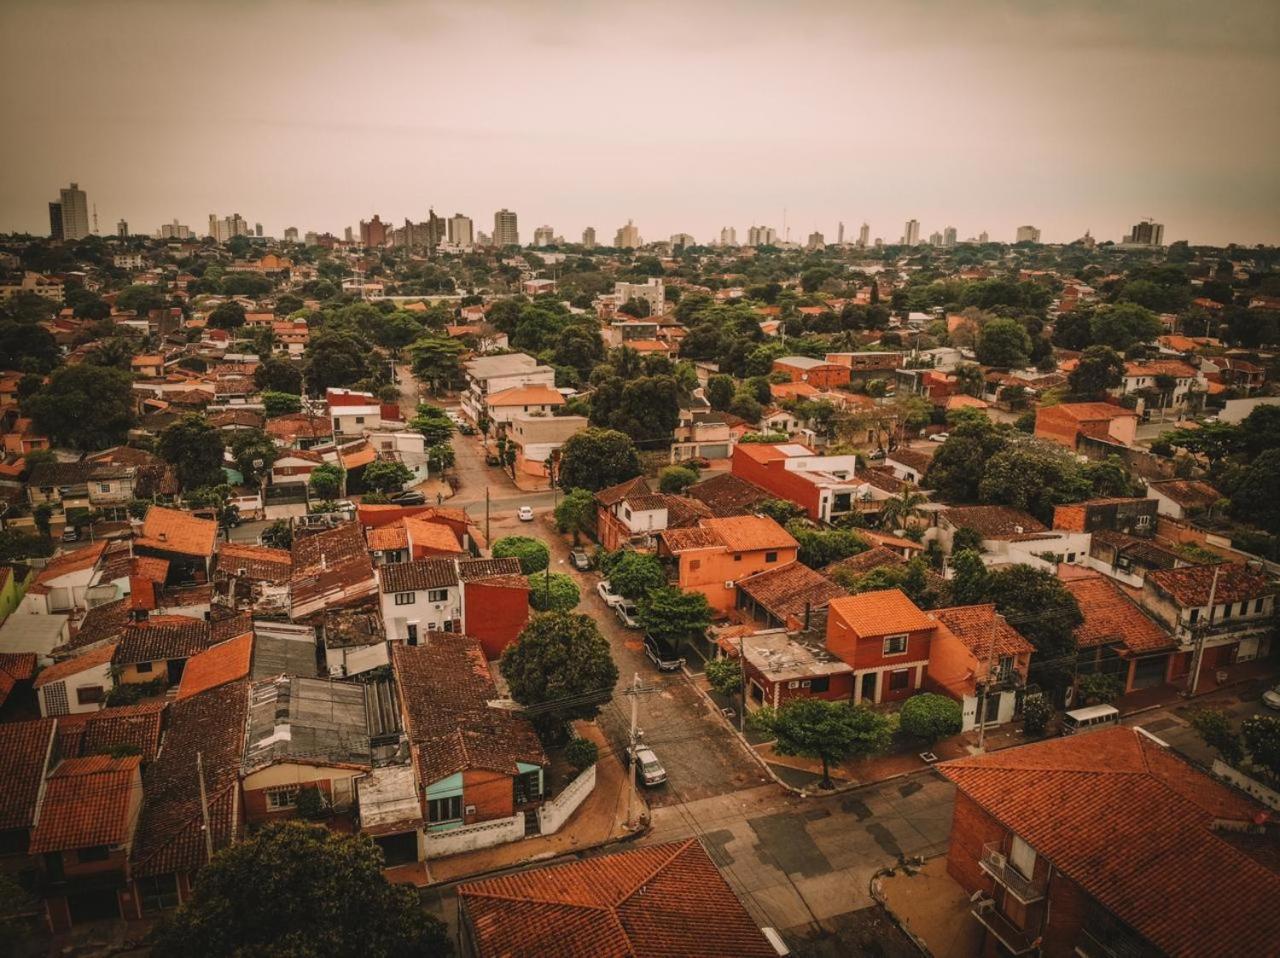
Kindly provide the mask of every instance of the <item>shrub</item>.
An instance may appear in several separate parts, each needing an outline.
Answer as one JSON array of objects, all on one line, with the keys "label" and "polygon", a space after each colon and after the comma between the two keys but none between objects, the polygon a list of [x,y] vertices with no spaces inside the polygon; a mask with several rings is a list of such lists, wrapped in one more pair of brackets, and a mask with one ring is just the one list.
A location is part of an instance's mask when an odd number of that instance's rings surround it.
[{"label": "shrub", "polygon": [[522,536],[511,536],[500,539],[493,544],[492,554],[494,558],[513,557],[519,559],[522,573],[528,575],[544,570],[549,566],[549,548],[542,542],[533,538]]},{"label": "shrub", "polygon": [[901,728],[906,734],[929,743],[960,731],[962,726],[962,709],[960,703],[948,697],[934,693],[922,693],[911,697],[903,705],[899,716]]},{"label": "shrub", "polygon": [[665,494],[679,494],[698,481],[698,472],[691,467],[680,465],[673,465],[663,469],[659,475],[659,490]]},{"label": "shrub", "polygon": [[300,790],[296,799],[296,807],[299,815],[308,820],[315,821],[327,817],[328,812],[324,798],[317,786],[307,786]]},{"label": "shrub", "polygon": [[555,611],[569,611],[577,605],[580,599],[579,587],[570,576],[559,573],[537,574],[529,577],[529,603],[538,612]]},{"label": "shrub", "polygon": [[136,704],[144,699],[164,694],[168,686],[168,681],[166,677],[162,676],[144,683],[125,683],[117,685],[108,692],[106,698],[106,706],[120,706]]},{"label": "shrub", "polygon": [[1038,736],[1043,734],[1053,713],[1053,709],[1047,700],[1042,696],[1026,699],[1023,708],[1023,732],[1028,735]]},{"label": "shrub", "polygon": [[1199,709],[1190,715],[1191,725],[1207,745],[1217,750],[1224,761],[1230,765],[1236,765],[1243,759],[1244,749],[1240,737],[1234,730],[1228,713],[1218,709]]},{"label": "shrub", "polygon": [[1123,691],[1123,683],[1118,675],[1105,673],[1091,673],[1080,677],[1078,683],[1079,691],[1089,702],[1097,704],[1109,704],[1115,701]]},{"label": "shrub", "polygon": [[707,661],[705,668],[705,673],[712,689],[722,695],[731,695],[736,693],[742,688],[742,670],[738,659],[717,658]]},{"label": "shrub", "polygon": [[565,758],[577,772],[581,772],[595,764],[598,759],[598,746],[591,740],[579,737],[574,737],[565,748]]}]

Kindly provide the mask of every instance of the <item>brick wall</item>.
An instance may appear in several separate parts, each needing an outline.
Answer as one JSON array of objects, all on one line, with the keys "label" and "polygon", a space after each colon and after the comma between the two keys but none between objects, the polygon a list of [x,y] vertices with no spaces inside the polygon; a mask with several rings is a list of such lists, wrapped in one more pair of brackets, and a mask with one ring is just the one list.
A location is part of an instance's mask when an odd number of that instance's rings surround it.
[{"label": "brick wall", "polygon": [[761,463],[743,452],[741,446],[736,446],[731,459],[731,470],[734,475],[760,486],[779,498],[791,501],[803,508],[810,519],[819,520],[819,488],[806,479],[785,469],[785,459],[779,459],[769,463]]},{"label": "brick wall", "polygon": [[464,808],[474,806],[475,812],[464,815],[464,823],[468,825],[512,816],[515,812],[513,780],[510,776],[486,770],[472,769],[463,772],[463,796]]},{"label": "brick wall", "polygon": [[1055,873],[1050,883],[1048,902],[1047,922],[1043,935],[1042,958],[1072,958],[1075,954],[1075,945],[1079,938],[1084,914],[1090,899],[1076,884],[1059,873]]},{"label": "brick wall", "polygon": [[968,894],[980,889],[990,894],[995,883],[978,865],[984,845],[991,842],[1005,842],[1010,835],[1009,831],[961,791],[956,791],[947,865],[947,871]]},{"label": "brick wall", "polygon": [[487,584],[482,581],[464,583],[464,607],[466,614],[466,632],[480,642],[487,659],[497,659],[508,644],[515,640],[528,622],[529,616],[528,589]]}]

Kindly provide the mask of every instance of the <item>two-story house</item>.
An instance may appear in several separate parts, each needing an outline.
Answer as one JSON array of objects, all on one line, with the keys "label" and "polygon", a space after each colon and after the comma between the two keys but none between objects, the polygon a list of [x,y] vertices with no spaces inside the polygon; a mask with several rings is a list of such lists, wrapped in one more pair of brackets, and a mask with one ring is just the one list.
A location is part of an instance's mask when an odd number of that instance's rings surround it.
[{"label": "two-story house", "polygon": [[495,392],[487,393],[484,400],[485,412],[498,434],[505,435],[511,422],[518,417],[552,417],[557,408],[564,405],[566,401],[563,395],[552,386],[544,383],[537,383],[523,386],[515,386]]},{"label": "two-story house", "polygon": [[1025,686],[1034,647],[996,611],[992,604],[935,609],[928,614],[942,625],[931,638],[927,670],[927,683],[962,703],[963,732],[982,725],[991,726],[1011,722],[1014,716],[1018,691]]},{"label": "two-story house", "polygon": [[553,389],[555,384],[555,371],[553,367],[540,365],[536,359],[522,352],[493,356],[481,356],[468,361],[464,366],[468,385],[461,397],[461,404],[464,411],[473,421],[479,422],[487,413],[487,396],[517,387],[540,385]]},{"label": "two-story house", "polygon": [[888,589],[832,599],[827,618],[826,648],[854,668],[853,704],[900,701],[925,688],[932,643],[940,623],[922,611],[900,589]]},{"label": "two-story house", "polygon": [[1144,608],[1169,630],[1179,645],[1170,665],[1169,679],[1174,682],[1191,674],[1188,687],[1193,691],[1216,671],[1234,664],[1267,657],[1271,651],[1274,623],[1276,584],[1267,576],[1236,563],[1220,563],[1156,571],[1146,575],[1140,600]]},{"label": "two-story house", "polygon": [[819,455],[812,449],[800,443],[765,444],[761,443],[738,443],[732,451],[731,470],[733,474],[800,506],[813,521],[828,522],[855,512],[868,511],[872,495],[866,484],[855,479],[857,457],[853,455]]},{"label": "two-story house", "polygon": [[1120,680],[1122,694],[1162,685],[1171,680],[1172,654],[1178,647],[1170,632],[1145,611],[1115,582],[1098,572],[1073,569],[1063,576],[1065,588],[1076,600],[1084,620],[1075,630],[1077,653],[1076,678],[1095,673],[1115,675]]},{"label": "two-story house", "polygon": [[462,631],[462,604],[460,583],[455,562],[447,557],[386,564],[377,568],[382,615],[390,639],[416,646],[420,637],[429,631],[453,633]]},{"label": "two-story house", "polygon": [[934,513],[935,526],[926,532],[925,538],[937,541],[944,554],[949,556],[954,550],[956,534],[963,530],[970,530],[980,536],[982,562],[989,565],[1022,564],[1053,572],[1059,563],[1084,565],[1088,559],[1091,537],[1089,533],[1062,529],[1051,530],[1030,514],[1007,506],[991,505],[973,506],[954,506]]},{"label": "two-story house", "polygon": [[1102,402],[1079,402],[1042,406],[1037,409],[1034,433],[1036,437],[1056,442],[1074,451],[1080,448],[1084,441],[1093,440],[1108,444],[1130,446],[1135,442],[1139,415],[1133,411],[1120,406]]},{"label": "two-story house", "polygon": [[714,614],[727,616],[736,604],[737,581],[771,568],[786,565],[797,560],[798,542],[773,519],[763,516],[749,516],[702,519],[697,526],[663,531],[658,538],[657,555],[674,567],[674,584],[686,591],[697,591],[705,594]]},{"label": "two-story house", "polygon": [[1103,956],[1176,955],[1260,955],[1274,952],[1280,937],[1280,878],[1261,852],[1268,840],[1255,832],[1264,810],[1240,793],[1198,771],[1139,728],[1115,727],[941,763],[938,770],[957,787],[946,868],[981,929],[983,955]]}]

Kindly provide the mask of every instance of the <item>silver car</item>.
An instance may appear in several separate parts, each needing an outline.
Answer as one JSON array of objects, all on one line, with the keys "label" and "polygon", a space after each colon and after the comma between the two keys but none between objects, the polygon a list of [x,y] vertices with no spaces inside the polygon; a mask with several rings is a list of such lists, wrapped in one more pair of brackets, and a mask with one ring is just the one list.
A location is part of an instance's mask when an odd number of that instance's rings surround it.
[{"label": "silver car", "polygon": [[625,601],[624,597],[616,593],[612,590],[611,583],[607,580],[603,580],[598,583],[596,588],[598,593],[604,602],[612,609]]},{"label": "silver car", "polygon": [[638,629],[640,626],[638,619],[638,610],[634,603],[624,599],[615,606],[614,609],[620,621],[626,628],[633,629]]},{"label": "silver car", "polygon": [[[637,777],[645,786],[650,787],[665,783],[667,779],[667,773],[654,752],[648,747],[642,744],[635,748],[636,771]],[[631,758],[631,749],[628,749],[628,758]]]},{"label": "silver car", "polygon": [[1280,684],[1275,687],[1270,689],[1263,693],[1262,700],[1264,705],[1272,709],[1280,710]]}]

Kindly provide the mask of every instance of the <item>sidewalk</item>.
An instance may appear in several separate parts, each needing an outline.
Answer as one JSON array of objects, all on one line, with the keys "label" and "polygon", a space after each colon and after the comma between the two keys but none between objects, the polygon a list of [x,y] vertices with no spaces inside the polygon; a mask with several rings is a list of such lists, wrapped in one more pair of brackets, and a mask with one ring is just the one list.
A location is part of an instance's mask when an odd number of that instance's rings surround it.
[{"label": "sidewalk", "polygon": [[[411,881],[418,885],[443,883],[601,846],[625,839],[640,830],[626,827],[630,792],[626,770],[611,751],[603,734],[595,723],[575,722],[578,735],[596,742],[602,757],[597,764],[596,786],[563,827],[555,834],[530,838],[468,853],[434,859],[403,868],[416,870],[417,876],[388,874],[392,881]],[[636,805],[642,828],[648,817],[648,810],[641,795]]]},{"label": "sidewalk", "polygon": [[970,901],[964,890],[946,871],[946,856],[940,856],[929,861],[913,875],[900,868],[872,883],[879,886],[879,894],[873,887],[873,893],[908,933],[925,946],[934,958],[968,958],[981,953],[983,932],[981,925],[972,917]]}]

